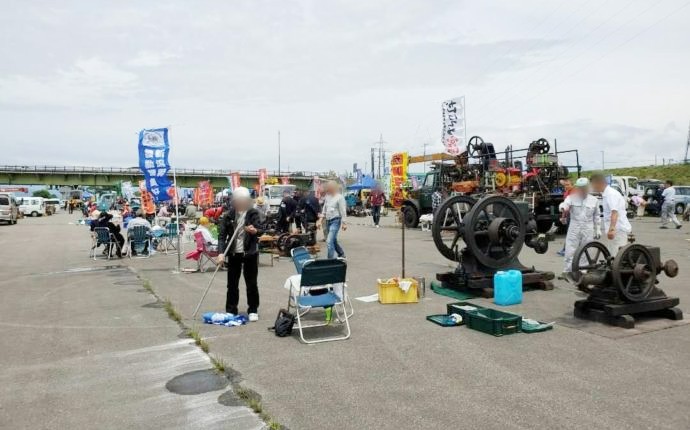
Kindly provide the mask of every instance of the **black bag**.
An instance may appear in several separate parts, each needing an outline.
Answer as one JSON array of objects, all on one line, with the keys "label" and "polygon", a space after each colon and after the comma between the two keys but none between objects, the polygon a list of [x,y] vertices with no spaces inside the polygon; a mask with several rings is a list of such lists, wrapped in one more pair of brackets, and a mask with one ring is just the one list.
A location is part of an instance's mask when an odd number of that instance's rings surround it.
[{"label": "black bag", "polygon": [[276,336],[281,337],[291,336],[295,320],[295,316],[284,309],[280,309],[273,327],[270,327],[269,330],[274,330]]}]

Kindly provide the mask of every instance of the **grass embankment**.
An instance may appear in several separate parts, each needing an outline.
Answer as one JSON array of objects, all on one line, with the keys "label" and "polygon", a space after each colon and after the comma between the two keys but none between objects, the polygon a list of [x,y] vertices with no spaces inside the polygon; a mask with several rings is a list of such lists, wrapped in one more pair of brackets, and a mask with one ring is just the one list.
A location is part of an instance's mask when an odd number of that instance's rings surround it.
[{"label": "grass embankment", "polygon": [[[678,185],[690,185],[690,164],[674,164],[670,165],[666,165],[631,167],[607,169],[605,173],[617,176],[634,176],[640,179],[658,179],[663,181],[669,179]],[[595,171],[583,171],[582,176],[588,176]]]}]

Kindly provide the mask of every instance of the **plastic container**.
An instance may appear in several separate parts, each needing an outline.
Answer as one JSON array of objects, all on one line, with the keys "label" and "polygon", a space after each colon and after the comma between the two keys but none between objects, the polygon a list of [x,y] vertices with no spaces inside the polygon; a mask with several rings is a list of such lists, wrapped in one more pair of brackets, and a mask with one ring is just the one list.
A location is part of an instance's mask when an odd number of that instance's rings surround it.
[{"label": "plastic container", "polygon": [[[453,303],[447,304],[447,315],[458,314],[462,316],[465,321],[467,318],[466,313],[482,309],[486,309],[485,307],[477,305],[473,303],[465,302],[457,302]],[[474,308],[474,310],[470,310],[468,307]]]},{"label": "plastic container", "polygon": [[418,303],[417,287],[418,289],[417,281],[412,278],[399,279],[403,282],[410,282],[410,286],[405,293],[399,286],[397,280],[377,280],[378,285],[379,302],[383,304],[391,304],[414,303]]},{"label": "plastic container", "polygon": [[506,272],[502,271],[496,272],[494,276],[494,303],[501,306],[508,306],[522,303],[522,273],[518,270],[510,270]]},{"label": "plastic container", "polygon": [[521,326],[522,318],[521,316],[487,308],[467,313],[465,320],[466,325],[472,329],[496,336],[502,336],[516,333],[521,331]]}]

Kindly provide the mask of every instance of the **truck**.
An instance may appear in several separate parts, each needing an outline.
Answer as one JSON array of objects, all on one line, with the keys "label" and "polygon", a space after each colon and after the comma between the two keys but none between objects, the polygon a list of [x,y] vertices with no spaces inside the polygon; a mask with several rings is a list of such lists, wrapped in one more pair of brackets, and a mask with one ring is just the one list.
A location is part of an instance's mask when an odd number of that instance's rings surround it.
[{"label": "truck", "polygon": [[263,189],[263,195],[269,205],[268,215],[273,215],[277,214],[280,207],[281,202],[283,198],[283,193],[288,192],[291,196],[295,191],[297,186],[288,184],[286,185],[265,185]]},{"label": "truck", "polygon": [[610,176],[610,182],[611,186],[617,186],[617,187],[623,195],[624,197],[629,198],[635,195],[642,195],[644,190],[640,190],[638,186],[638,178],[633,176]]}]

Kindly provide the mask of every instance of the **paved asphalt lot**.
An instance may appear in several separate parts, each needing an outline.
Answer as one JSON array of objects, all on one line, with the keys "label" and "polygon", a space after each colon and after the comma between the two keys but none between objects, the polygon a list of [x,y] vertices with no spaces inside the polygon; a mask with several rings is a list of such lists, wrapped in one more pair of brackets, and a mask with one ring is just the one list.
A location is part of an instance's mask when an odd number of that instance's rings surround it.
[{"label": "paved asphalt lot", "polygon": [[[114,261],[131,268],[151,283],[158,296],[171,299],[189,327],[197,326],[210,345],[211,353],[222,356],[238,374],[244,386],[261,394],[263,406],[276,420],[291,429],[320,429],[331,425],[344,429],[434,429],[457,428],[496,429],[690,429],[690,325],[647,322],[634,331],[575,321],[570,317],[576,296],[571,287],[557,280],[555,290],[526,292],[523,304],[505,310],[558,323],[553,331],[537,334],[522,334],[497,338],[462,327],[442,328],[425,321],[425,315],[444,312],[445,304],[455,300],[430,293],[418,305],[384,305],[355,301],[351,340],[317,345],[303,345],[295,338],[276,338],[267,328],[288,298],[282,282],[295,271],[289,258],[260,268],[261,321],[235,328],[202,325],[190,317],[211,275],[207,273],[173,274],[178,257],[159,254],[150,259]],[[131,366],[126,379],[118,354],[167,344],[171,361],[181,353],[174,348],[179,328],[166,317],[162,309],[141,308],[153,298],[134,285],[115,285],[113,274],[71,273],[49,277],[28,275],[77,268],[103,267],[114,263],[87,260],[89,241],[85,227],[67,224],[74,219],[64,214],[47,218],[21,220],[19,225],[0,227],[0,246],[5,276],[1,283],[3,298],[0,307],[0,381],[0,423],[11,423],[10,428],[61,428],[60,424],[71,423],[73,428],[89,428],[84,424],[106,416],[110,422],[130,418],[135,428],[163,428],[157,417],[166,416],[172,427],[219,415],[216,402],[196,401],[193,414],[173,407],[176,397],[160,388],[154,404],[154,392],[141,393],[141,383],[153,388],[169,375],[155,375],[141,363]],[[340,236],[348,258],[348,278],[351,298],[376,293],[375,279],[400,274],[400,229],[354,225]],[[666,294],[681,296],[681,307],[690,311],[686,269],[690,271],[690,229],[658,230],[658,218],[633,221],[638,243],[660,245],[663,258],[675,258],[682,272],[676,279],[661,278]],[[407,231],[407,272],[431,280],[436,273],[454,267],[437,252],[428,232]],[[521,257],[524,264],[560,273],[562,264],[555,252],[563,243],[558,238],[544,256],[525,248]],[[203,311],[223,310],[225,290],[222,271],[204,303]],[[138,329],[80,329],[83,325],[103,326],[118,322]],[[225,428],[253,428],[256,422],[247,421]],[[87,365],[92,355],[101,357],[91,370]],[[491,305],[489,300],[477,299],[477,303]],[[239,410],[248,421],[254,416]]]}]

